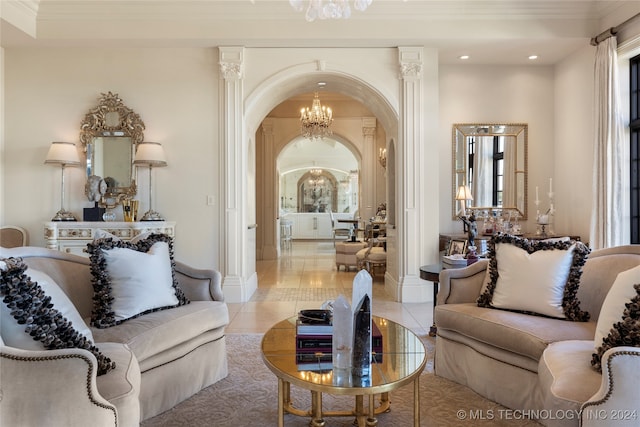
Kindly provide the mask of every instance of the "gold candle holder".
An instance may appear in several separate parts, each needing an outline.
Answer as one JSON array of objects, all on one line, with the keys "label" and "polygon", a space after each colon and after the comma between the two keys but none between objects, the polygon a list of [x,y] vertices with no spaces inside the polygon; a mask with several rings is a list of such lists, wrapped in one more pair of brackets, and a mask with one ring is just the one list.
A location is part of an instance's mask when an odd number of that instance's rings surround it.
[{"label": "gold candle holder", "polygon": [[134,201],[130,199],[126,199],[122,200],[122,205],[124,221],[127,222],[134,222],[135,220],[135,214],[136,210],[133,209]]},{"label": "gold candle holder", "polygon": [[136,222],[138,221],[138,215],[139,201],[137,200],[132,200],[130,201],[131,205],[131,212],[133,217],[133,221]]}]

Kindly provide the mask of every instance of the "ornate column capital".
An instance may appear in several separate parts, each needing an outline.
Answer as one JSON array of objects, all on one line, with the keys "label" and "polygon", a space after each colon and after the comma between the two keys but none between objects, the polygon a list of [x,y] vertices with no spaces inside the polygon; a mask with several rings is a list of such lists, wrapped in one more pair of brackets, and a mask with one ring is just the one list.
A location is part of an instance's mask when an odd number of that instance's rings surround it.
[{"label": "ornate column capital", "polygon": [[262,123],[261,126],[262,133],[265,135],[273,135],[274,125],[274,120],[271,118],[265,118]]},{"label": "ornate column capital", "polygon": [[363,117],[362,120],[362,128],[363,136],[375,136],[376,128],[377,125],[375,117]]},{"label": "ornate column capital", "polygon": [[401,78],[406,79],[421,79],[422,75],[422,67],[423,63],[422,54],[423,50],[419,47],[398,47]]},{"label": "ornate column capital", "polygon": [[244,51],[244,47],[219,47],[219,60],[220,72],[224,79],[236,81],[243,78],[244,66],[243,68]]}]

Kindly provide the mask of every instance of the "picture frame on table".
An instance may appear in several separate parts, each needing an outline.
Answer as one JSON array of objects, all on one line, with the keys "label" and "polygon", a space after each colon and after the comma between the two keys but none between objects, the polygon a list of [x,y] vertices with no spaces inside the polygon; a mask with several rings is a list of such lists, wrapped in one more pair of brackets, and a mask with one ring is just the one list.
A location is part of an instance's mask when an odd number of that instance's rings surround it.
[{"label": "picture frame on table", "polygon": [[466,239],[451,239],[446,255],[448,256],[455,255],[465,255],[468,242]]}]

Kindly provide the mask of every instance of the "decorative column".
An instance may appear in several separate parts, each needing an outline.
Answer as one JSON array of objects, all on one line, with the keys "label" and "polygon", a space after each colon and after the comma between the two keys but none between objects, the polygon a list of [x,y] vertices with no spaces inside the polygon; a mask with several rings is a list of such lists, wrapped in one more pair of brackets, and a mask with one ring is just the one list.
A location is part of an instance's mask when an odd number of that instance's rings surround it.
[{"label": "decorative column", "polygon": [[257,288],[257,280],[253,287],[246,279],[251,273],[247,271],[247,254],[255,252],[255,247],[251,248],[248,241],[256,242],[248,235],[251,230],[255,235],[255,229],[249,230],[246,224],[243,199],[247,193],[247,163],[243,148],[247,145],[244,136],[243,111],[243,69],[244,47],[219,47],[219,60],[221,80],[220,97],[220,140],[221,158],[220,178],[222,198],[221,214],[220,253],[222,261],[223,288],[226,301],[231,302],[246,302]]},{"label": "decorative column", "polygon": [[257,201],[255,205],[265,207],[257,212],[260,226],[258,230],[258,259],[270,260],[278,258],[280,253],[279,234],[279,219],[280,207],[278,198],[279,190],[279,182],[276,161],[274,157],[275,144],[274,129],[274,119],[266,118],[263,122],[261,128],[263,140],[256,144],[257,166],[256,177],[262,177],[256,180],[256,195]]},{"label": "decorative column", "polygon": [[421,208],[421,199],[426,196],[422,190],[424,175],[422,164],[424,139],[423,118],[423,47],[398,47],[401,84],[400,90],[398,142],[396,156],[396,163],[397,225],[395,250],[399,253],[394,258],[398,260],[397,273],[399,281],[395,297],[399,302],[424,300],[424,292],[427,287],[422,284],[419,275],[423,242],[422,216],[427,214]]},{"label": "decorative column", "polygon": [[367,184],[362,186],[362,193],[360,199],[360,216],[363,220],[367,220],[374,215],[377,204],[375,197],[375,189],[376,165],[376,117],[362,117],[363,147],[363,155],[362,164],[367,166],[362,167],[362,171],[361,182]]}]

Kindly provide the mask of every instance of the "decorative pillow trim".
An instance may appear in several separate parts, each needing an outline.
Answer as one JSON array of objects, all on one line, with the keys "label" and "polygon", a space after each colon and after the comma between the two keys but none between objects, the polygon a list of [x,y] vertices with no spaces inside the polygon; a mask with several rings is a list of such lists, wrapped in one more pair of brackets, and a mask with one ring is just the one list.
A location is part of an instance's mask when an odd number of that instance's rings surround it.
[{"label": "decorative pillow trim", "polygon": [[597,348],[596,352],[592,356],[591,364],[599,373],[602,370],[601,361],[603,355],[608,349],[619,346],[623,346],[640,347],[640,331],[637,325],[640,324],[640,283],[633,286],[637,293],[629,302],[625,304],[625,309],[622,315],[621,321],[614,324],[608,336],[604,337],[602,345]]},{"label": "decorative pillow trim", "polygon": [[11,315],[15,318],[18,324],[25,325],[25,333],[29,334],[34,340],[42,342],[46,349],[78,348],[87,350],[94,354],[98,363],[98,375],[102,375],[115,368],[115,363],[101,353],[99,349],[88,339],[76,330],[68,320],[51,304],[51,297],[47,296],[41,287],[29,277],[25,273],[27,266],[21,258],[9,258],[3,260],[5,265],[2,271],[2,279],[0,283],[0,293],[3,297],[3,301],[11,311]]},{"label": "decorative pillow trim", "polygon": [[[108,237],[95,240],[87,244],[88,251],[90,255],[91,264],[92,282],[94,290],[91,324],[98,328],[105,328],[117,325],[125,321],[153,312],[185,305],[190,303],[179,286],[175,273],[173,242],[172,237],[159,233],[153,233],[143,240],[133,243]],[[145,253],[156,243],[163,242],[168,243],[173,285],[178,304],[170,306],[157,307],[142,312],[123,320],[116,319],[112,306],[114,300],[112,293],[111,280],[107,271],[107,263],[103,250],[118,248],[129,249]]]},{"label": "decorative pillow trim", "polygon": [[[566,250],[575,244],[572,263],[566,285],[563,292],[562,305],[566,320],[577,321],[588,321],[590,317],[589,313],[580,309],[580,303],[577,296],[582,269],[590,252],[589,248],[581,242],[573,240],[565,241],[554,241],[550,242],[531,240],[503,233],[498,233],[492,237],[488,244],[490,261],[488,265],[490,280],[484,293],[478,297],[477,302],[479,307],[496,308],[492,306],[492,298],[498,279],[498,269],[496,255],[496,244],[503,243],[514,245],[530,254],[542,250]],[[538,313],[526,312],[526,314],[545,316]]]}]

